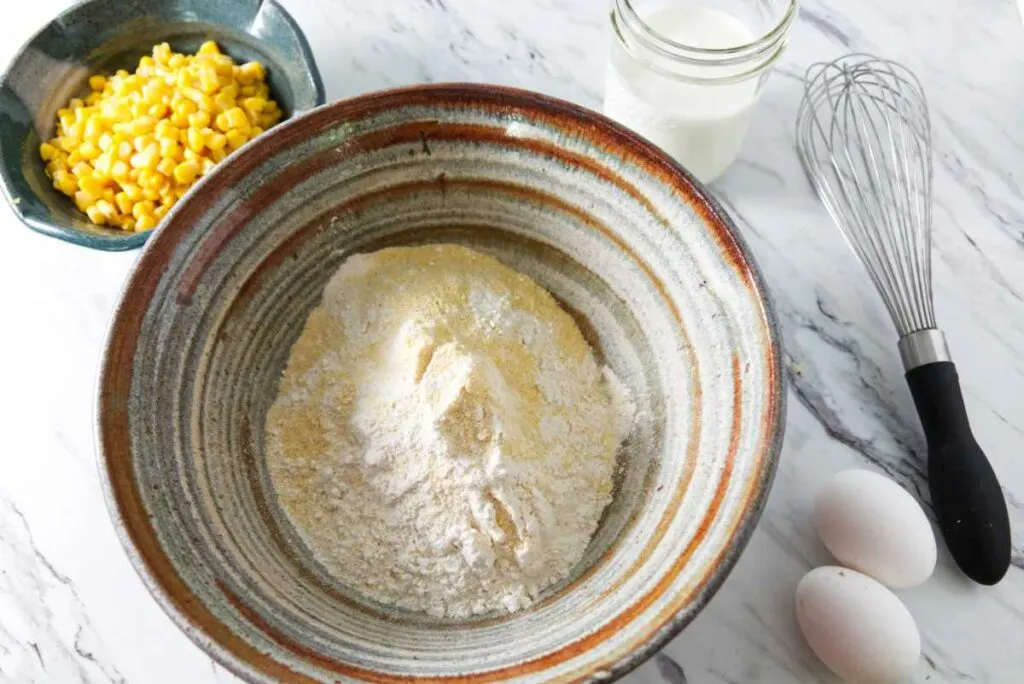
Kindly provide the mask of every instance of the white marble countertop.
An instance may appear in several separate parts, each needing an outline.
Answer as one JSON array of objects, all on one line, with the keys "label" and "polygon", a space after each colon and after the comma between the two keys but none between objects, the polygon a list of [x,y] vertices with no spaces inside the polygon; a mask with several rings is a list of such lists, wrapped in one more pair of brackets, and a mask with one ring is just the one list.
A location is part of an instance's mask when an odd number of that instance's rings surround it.
[{"label": "white marble countertop", "polygon": [[[916,493],[923,494],[923,441],[895,351],[895,336],[879,300],[806,184],[794,153],[792,128],[804,70],[810,62],[861,49],[900,59],[918,72],[931,99],[936,147],[934,271],[937,308],[959,368],[973,426],[1008,494],[1014,531],[1014,568],[994,589],[971,585],[942,550],[936,575],[922,587],[899,592],[921,626],[924,654],[914,682],[972,681],[1006,683],[1024,681],[1024,317],[1024,31],[1013,0],[806,1],[791,34],[791,47],[767,87],[740,160],[714,188],[745,234],[774,292],[784,329],[790,402],[784,453],[765,516],[735,571],[701,616],[659,656],[631,675],[630,682],[833,682],[804,644],[796,628],[791,596],[803,572],[830,559],[813,532],[808,514],[812,492],[831,473],[853,465],[883,470]],[[92,406],[95,377],[104,331],[121,283],[137,255],[93,252],[32,233],[0,206],[0,379],[0,682],[226,682],[234,679],[183,636],[146,593],[114,535],[99,488],[92,441]],[[533,89],[599,107],[608,37],[605,0],[390,0],[283,0],[307,33],[324,76],[329,100],[389,86],[424,81],[491,81]],[[4,0],[0,23],[0,64],[68,0]]]}]

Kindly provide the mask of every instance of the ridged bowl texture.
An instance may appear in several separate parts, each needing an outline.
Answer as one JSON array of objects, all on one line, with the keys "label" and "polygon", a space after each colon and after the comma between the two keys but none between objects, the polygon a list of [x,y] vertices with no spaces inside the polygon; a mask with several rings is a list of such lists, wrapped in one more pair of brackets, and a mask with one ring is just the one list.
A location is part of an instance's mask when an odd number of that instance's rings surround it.
[{"label": "ridged bowl texture", "polygon": [[[387,91],[334,103],[285,123],[245,148],[193,190],[147,245],[128,283],[112,324],[100,379],[97,419],[101,467],[112,515],[130,557],[157,601],[193,640],[231,670],[251,681],[523,681],[615,678],[639,664],[692,620],[725,578],[755,525],[772,481],[781,440],[784,409],[777,328],[763,284],[729,217],[691,177],[656,148],[597,114],[537,94],[489,86],[437,85]],[[454,241],[488,253],[540,282],[575,316],[589,341],[630,390],[638,409],[636,425],[621,453],[615,495],[585,556],[570,576],[524,612],[459,622],[395,611],[367,600],[335,581],[305,549],[275,501],[264,458],[264,420],[292,345],[327,281],[346,255],[390,246]]]}]

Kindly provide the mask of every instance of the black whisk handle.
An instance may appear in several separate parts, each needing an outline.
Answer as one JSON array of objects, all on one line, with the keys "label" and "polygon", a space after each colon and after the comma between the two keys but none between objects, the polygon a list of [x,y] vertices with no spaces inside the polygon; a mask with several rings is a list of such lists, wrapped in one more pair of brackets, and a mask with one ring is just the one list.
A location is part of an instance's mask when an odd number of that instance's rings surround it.
[{"label": "black whisk handle", "polygon": [[955,366],[951,361],[940,361],[913,368],[905,374],[926,436],[928,449],[928,475],[932,502],[941,532],[954,559],[965,574],[978,583],[992,585],[1000,581],[1008,570],[1011,553],[1010,525],[1004,496],[992,467],[972,435]]}]

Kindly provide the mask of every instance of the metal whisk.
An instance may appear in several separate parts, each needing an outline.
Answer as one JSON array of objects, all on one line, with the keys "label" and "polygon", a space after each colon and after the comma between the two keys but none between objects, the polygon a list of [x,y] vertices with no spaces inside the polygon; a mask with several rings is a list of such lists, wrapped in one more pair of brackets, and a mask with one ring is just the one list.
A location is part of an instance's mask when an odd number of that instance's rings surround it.
[{"label": "metal whisk", "polygon": [[979,583],[994,584],[1002,578],[1010,562],[1010,533],[1006,505],[997,478],[970,430],[957,375],[942,332],[936,327],[932,296],[930,229],[932,173],[931,132],[926,100],[919,80],[901,64],[858,53],[828,63],[815,64],[806,72],[804,96],[797,115],[797,150],[813,187],[864,266],[882,297],[900,336],[898,346],[906,376],[928,443],[928,473],[932,502],[946,543],[963,572]]}]

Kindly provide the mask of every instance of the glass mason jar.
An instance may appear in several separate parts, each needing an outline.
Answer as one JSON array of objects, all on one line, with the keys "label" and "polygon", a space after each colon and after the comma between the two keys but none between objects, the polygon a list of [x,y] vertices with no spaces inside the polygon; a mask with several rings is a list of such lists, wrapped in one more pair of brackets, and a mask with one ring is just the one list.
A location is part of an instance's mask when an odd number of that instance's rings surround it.
[{"label": "glass mason jar", "polygon": [[785,49],[787,32],[796,14],[796,0],[612,0],[611,21],[615,38],[607,71],[604,113],[656,143],[704,183],[718,178],[738,155],[748,127],[751,114],[772,66]]}]

